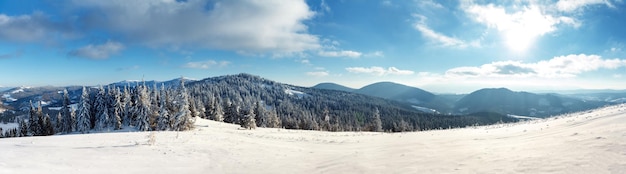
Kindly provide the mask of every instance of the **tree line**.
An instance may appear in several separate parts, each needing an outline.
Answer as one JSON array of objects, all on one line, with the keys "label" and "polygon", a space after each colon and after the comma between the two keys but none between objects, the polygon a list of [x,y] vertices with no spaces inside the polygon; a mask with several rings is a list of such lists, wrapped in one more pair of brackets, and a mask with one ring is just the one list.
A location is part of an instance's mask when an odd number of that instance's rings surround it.
[{"label": "tree line", "polygon": [[405,103],[341,91],[306,88],[282,84],[255,76],[246,74],[241,74],[211,78],[186,84],[181,78],[180,85],[174,87],[137,85],[133,87],[125,86],[114,86],[100,87],[94,90],[83,87],[76,109],[72,109],[67,90],[63,91],[63,105],[55,118],[42,112],[41,103],[36,107],[31,103],[28,122],[20,118],[18,128],[7,130],[4,137],[51,135],[55,134],[101,132],[128,128],[140,131],[182,131],[192,129],[196,117],[240,125],[244,128],[251,129],[258,127],[296,129],[331,131],[377,131],[398,132],[453,128],[516,121],[503,115],[493,115],[477,114],[464,116],[421,113]]},{"label": "tree line", "polygon": [[75,133],[105,132],[128,128],[140,131],[182,131],[192,129],[195,121],[189,106],[189,96],[182,80],[181,85],[175,89],[162,86],[149,88],[143,84],[132,88],[128,87],[121,88],[112,86],[105,88],[101,86],[92,92],[87,88],[83,87],[81,96],[75,110],[72,108],[67,90],[63,90],[63,104],[55,118],[43,112],[41,102],[35,106],[31,101],[27,119],[18,119],[18,127],[4,131],[1,137],[43,136],[49,135]]}]

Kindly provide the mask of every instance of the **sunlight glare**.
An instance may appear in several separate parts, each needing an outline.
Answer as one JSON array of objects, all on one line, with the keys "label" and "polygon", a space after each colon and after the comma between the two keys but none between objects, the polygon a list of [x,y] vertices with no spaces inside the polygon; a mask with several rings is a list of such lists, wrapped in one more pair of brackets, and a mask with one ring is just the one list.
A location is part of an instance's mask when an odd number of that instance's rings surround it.
[{"label": "sunlight glare", "polygon": [[511,50],[517,52],[523,52],[527,50],[534,42],[536,38],[536,36],[531,33],[526,32],[520,29],[516,30],[514,30],[508,31],[505,35],[505,39],[504,37],[507,47]]}]

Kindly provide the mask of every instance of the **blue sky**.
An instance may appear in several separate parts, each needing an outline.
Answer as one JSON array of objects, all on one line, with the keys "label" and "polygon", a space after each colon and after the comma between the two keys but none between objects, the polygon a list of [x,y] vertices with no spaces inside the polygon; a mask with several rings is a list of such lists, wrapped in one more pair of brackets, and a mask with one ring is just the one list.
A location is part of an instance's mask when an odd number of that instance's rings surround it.
[{"label": "blue sky", "polygon": [[24,0],[18,1],[0,0],[0,86],[87,85],[106,84],[123,80],[167,80],[183,76],[198,79],[229,74],[250,73],[281,82],[304,86],[311,86],[321,82],[333,82],[356,88],[379,81],[391,81],[441,93],[465,93],[482,88],[505,87],[515,90],[596,89],[626,89],[626,23],[625,2],[621,0],[558,0],[552,1],[518,0],[512,1],[432,0],[401,1],[379,0],[312,0],[308,1],[250,0],[188,0],[184,1],[164,0],[113,0],[109,1],[91,0]]}]

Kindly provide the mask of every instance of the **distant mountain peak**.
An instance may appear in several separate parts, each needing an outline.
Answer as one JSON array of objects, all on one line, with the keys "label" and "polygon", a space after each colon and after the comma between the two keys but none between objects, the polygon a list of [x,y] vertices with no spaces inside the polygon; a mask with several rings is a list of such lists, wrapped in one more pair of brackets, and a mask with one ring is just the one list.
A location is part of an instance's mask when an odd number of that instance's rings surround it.
[{"label": "distant mountain peak", "polygon": [[312,87],[313,88],[321,89],[336,90],[340,91],[351,92],[355,91],[355,89],[351,88],[341,85],[335,83],[327,82],[323,82],[325,83],[320,83]]},{"label": "distant mountain peak", "polygon": [[409,101],[412,103],[417,104],[421,103],[430,102],[435,96],[434,94],[419,88],[409,86],[392,82],[376,82],[378,83],[371,84],[363,87],[355,91],[357,93],[373,96],[395,100],[400,101]]}]

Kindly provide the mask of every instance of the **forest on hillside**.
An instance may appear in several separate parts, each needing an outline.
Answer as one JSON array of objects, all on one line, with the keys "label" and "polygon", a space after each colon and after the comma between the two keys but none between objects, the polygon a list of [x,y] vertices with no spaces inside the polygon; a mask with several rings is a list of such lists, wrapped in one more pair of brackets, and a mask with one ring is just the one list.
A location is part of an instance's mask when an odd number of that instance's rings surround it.
[{"label": "forest on hillside", "polygon": [[516,121],[516,119],[493,113],[480,113],[462,116],[425,113],[418,112],[405,103],[348,92],[300,87],[278,83],[248,74],[240,74],[206,79],[185,84],[183,79],[178,86],[148,86],[144,84],[123,87],[112,85],[95,88],[83,88],[76,109],[71,108],[72,103],[66,89],[63,93],[63,105],[59,111],[43,110],[41,104],[31,102],[27,118],[18,118],[19,127],[4,131],[3,137],[37,136],[74,133],[106,132],[127,128],[139,131],[182,131],[192,129],[195,118],[200,118],[241,125],[244,128],[262,127],[330,131],[379,131],[394,132],[442,129]]}]

